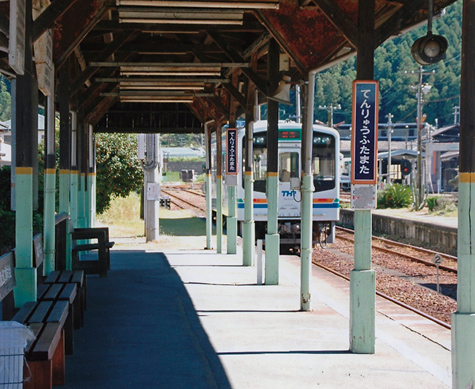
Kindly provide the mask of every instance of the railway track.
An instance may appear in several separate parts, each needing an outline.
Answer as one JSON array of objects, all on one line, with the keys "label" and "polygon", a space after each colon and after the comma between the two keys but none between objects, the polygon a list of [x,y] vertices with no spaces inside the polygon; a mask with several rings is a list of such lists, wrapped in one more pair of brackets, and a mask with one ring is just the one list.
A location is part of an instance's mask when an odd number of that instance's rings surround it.
[{"label": "railway track", "polygon": [[[373,249],[382,251],[402,257],[406,258],[412,261],[421,263],[427,266],[435,267],[433,260],[434,256],[439,256],[444,259],[444,263],[448,261],[449,265],[439,265],[439,269],[450,272],[457,273],[457,257],[423,248],[394,241],[379,237],[372,237],[372,247]],[[336,229],[338,231],[337,238],[346,240],[354,243],[354,232],[353,230],[337,226]]]},{"label": "railway track", "polygon": [[[439,278],[441,293],[437,293],[437,271],[431,260],[435,254],[440,254],[433,251],[374,237],[373,242],[372,261],[373,267],[376,271],[376,285],[377,293],[406,307],[410,307],[416,313],[422,312],[435,322],[443,322],[446,329],[450,324],[450,314],[456,310],[456,287],[457,283],[455,258],[444,254],[444,258],[449,264],[440,269]],[[353,262],[354,254],[354,239],[352,230],[338,229],[335,242],[328,250],[315,249],[313,255],[313,262],[318,266],[325,268],[342,277],[348,279],[350,273],[354,266]]]},{"label": "railway track", "polygon": [[[165,189],[162,188],[162,194],[168,196],[170,199],[171,204],[180,209],[190,209],[194,212],[201,217],[205,215],[206,209],[204,203],[204,197],[200,193],[193,190],[186,189],[173,189],[169,188]],[[200,201],[197,200],[199,197]],[[183,194],[186,193],[186,195]]]}]

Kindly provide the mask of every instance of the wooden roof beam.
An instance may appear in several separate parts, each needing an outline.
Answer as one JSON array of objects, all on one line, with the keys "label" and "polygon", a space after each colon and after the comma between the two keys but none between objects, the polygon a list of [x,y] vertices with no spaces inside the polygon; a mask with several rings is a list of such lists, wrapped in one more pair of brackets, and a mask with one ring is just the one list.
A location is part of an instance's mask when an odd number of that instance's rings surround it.
[{"label": "wooden roof beam", "polygon": [[427,0],[413,0],[406,3],[396,12],[382,25],[376,29],[375,34],[375,48],[379,46],[389,38],[397,32],[402,30],[404,26],[404,22],[414,19],[418,12],[422,9],[427,9]]},{"label": "wooden roof beam", "polygon": [[[124,31],[115,39],[100,53],[96,57],[96,61],[105,61],[121,47],[128,39],[132,39],[138,35],[138,32],[134,31]],[[71,95],[77,92],[81,86],[87,82],[100,68],[93,66],[88,66],[73,82],[71,86]]]},{"label": "wooden roof beam", "polygon": [[[233,61],[237,63],[241,63],[246,62],[237,51],[233,48],[227,46],[227,41],[220,36],[216,31],[208,31],[209,36],[213,39],[216,43],[226,54]],[[256,74],[252,69],[248,68],[242,68],[241,70],[256,86],[260,92],[264,95],[268,95],[267,87],[267,83]]]},{"label": "wooden roof beam", "polygon": [[33,23],[33,28],[32,37],[33,43],[45,32],[52,27],[56,20],[62,16],[77,0],[55,0],[45,9]]},{"label": "wooden roof beam", "polygon": [[334,0],[313,0],[313,1],[328,19],[342,34],[354,48],[357,48],[358,42],[358,30],[357,26],[340,7],[336,4]]}]

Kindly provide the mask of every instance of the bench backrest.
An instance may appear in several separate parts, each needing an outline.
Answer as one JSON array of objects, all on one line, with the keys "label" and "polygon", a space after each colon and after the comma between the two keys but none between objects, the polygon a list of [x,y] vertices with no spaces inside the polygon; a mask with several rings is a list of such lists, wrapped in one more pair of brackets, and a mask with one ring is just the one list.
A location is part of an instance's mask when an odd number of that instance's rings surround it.
[{"label": "bench backrest", "polygon": [[44,261],[43,239],[42,234],[38,234],[33,237],[33,253],[34,251],[33,262],[34,260],[33,267],[34,267],[38,269]]},{"label": "bench backrest", "polygon": [[10,253],[5,254],[0,257],[0,301],[2,300],[12,291],[16,284],[14,272],[14,261],[13,252],[8,252]]}]

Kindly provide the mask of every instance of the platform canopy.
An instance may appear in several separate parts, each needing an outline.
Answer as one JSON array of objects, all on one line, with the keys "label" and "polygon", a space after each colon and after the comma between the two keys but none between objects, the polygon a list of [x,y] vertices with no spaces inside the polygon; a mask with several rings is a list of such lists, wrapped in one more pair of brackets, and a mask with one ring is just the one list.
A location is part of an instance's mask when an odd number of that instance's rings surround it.
[{"label": "platform canopy", "polygon": [[[268,88],[267,46],[270,39],[276,39],[281,49],[280,67],[282,76],[289,76],[292,83],[306,78],[310,70],[323,70],[355,54],[358,46],[358,0],[184,0],[178,1],[150,0],[55,0],[47,7],[45,1],[33,0],[34,8],[43,9],[33,22],[32,40],[36,41],[48,29],[53,28],[53,54],[55,71],[68,66],[72,109],[82,111],[86,122],[93,125],[96,132],[159,132],[164,133],[203,132],[202,123],[211,120],[226,122],[234,113],[240,114],[250,110],[255,100],[255,88],[262,103],[277,91]],[[385,41],[423,23],[428,17],[428,0],[376,0],[376,47]],[[9,1],[0,2],[0,44],[2,48],[0,63],[1,72],[9,77],[15,77],[15,72],[8,66]],[[434,13],[438,14],[455,0],[434,0]]]}]

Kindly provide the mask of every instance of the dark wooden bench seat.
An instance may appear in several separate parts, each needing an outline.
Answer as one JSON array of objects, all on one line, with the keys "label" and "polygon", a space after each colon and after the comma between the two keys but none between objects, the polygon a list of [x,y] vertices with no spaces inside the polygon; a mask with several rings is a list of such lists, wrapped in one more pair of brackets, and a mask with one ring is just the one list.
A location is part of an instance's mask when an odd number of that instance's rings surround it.
[{"label": "dark wooden bench seat", "polygon": [[[98,274],[102,277],[107,277],[107,272],[110,268],[110,249],[114,246],[115,242],[110,242],[108,227],[96,227],[94,228],[77,228],[71,229],[71,236],[73,244],[72,248],[73,260],[72,266],[74,270],[83,270],[87,274]],[[78,253],[93,250],[98,250],[98,260],[80,260]],[[91,240],[91,238],[98,241],[95,243],[78,243],[78,241]]]},{"label": "dark wooden bench seat", "polygon": [[[50,388],[54,385],[63,385],[65,378],[65,340],[64,329],[69,316],[69,300],[59,300],[53,301],[38,301],[25,303],[11,319],[22,324],[28,325],[35,335],[35,339],[25,349],[26,362],[24,372],[24,388],[32,388],[37,389]],[[0,270],[5,280],[0,286],[0,300],[4,300],[7,295],[13,302],[13,289],[15,285],[14,268],[15,268],[14,255],[10,252],[0,257]],[[41,290],[45,287],[40,285]],[[44,290],[45,295],[48,290]]]}]

